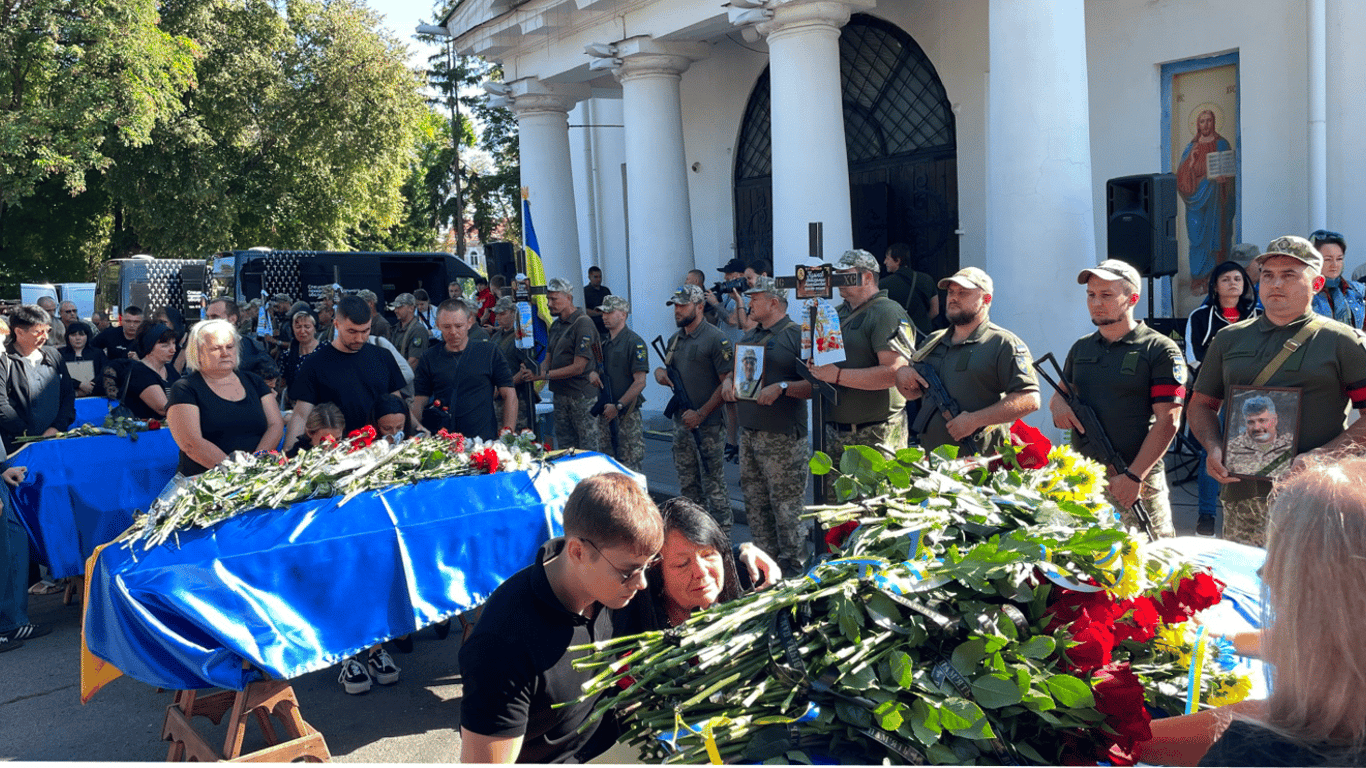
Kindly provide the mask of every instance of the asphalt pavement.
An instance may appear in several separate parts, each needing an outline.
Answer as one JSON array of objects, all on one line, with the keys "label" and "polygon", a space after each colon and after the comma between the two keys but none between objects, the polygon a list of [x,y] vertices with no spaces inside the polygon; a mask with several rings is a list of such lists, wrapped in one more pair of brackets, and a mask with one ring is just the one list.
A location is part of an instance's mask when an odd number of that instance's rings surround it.
[{"label": "asphalt pavement", "polygon": [[[54,628],[51,634],[28,642],[20,649],[0,654],[0,760],[37,761],[163,761],[168,745],[161,738],[161,728],[173,694],[124,676],[111,682],[85,705],[80,704],[79,667],[80,611],[77,605],[65,606],[59,594],[30,598],[30,620]],[[458,761],[461,682],[457,659],[460,640],[458,624],[447,639],[438,639],[431,628],[418,633],[410,655],[390,649],[403,675],[394,686],[375,686],[366,695],[348,696],[338,683],[336,668],[305,675],[292,681],[303,718],[323,734],[335,762],[429,763]],[[647,437],[645,471],[654,495],[676,495],[678,486],[666,425],[658,419],[649,419],[646,427],[660,430]],[[1171,488],[1177,535],[1192,535],[1196,522],[1194,481]],[[728,488],[738,514],[743,510],[737,466],[726,464]],[[221,746],[226,727],[195,718],[212,744]],[[262,744],[254,725],[248,729],[247,750]],[[737,542],[748,540],[748,528],[741,523],[732,531]]]}]

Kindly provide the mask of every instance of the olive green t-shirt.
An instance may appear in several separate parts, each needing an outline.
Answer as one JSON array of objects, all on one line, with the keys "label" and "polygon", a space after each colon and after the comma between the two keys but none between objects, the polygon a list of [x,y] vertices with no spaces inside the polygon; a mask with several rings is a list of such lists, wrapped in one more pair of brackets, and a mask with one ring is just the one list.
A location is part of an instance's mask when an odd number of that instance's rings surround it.
[{"label": "olive green t-shirt", "polygon": [[598,342],[596,327],[582,308],[576,308],[568,319],[556,319],[549,331],[547,348],[548,370],[553,370],[571,365],[576,357],[584,357],[590,362],[582,374],[566,379],[551,380],[548,385],[552,393],[576,398],[597,397],[598,391],[589,380],[589,375],[594,368],[595,362],[594,348]]},{"label": "olive green t-shirt", "polygon": [[[764,349],[760,384],[765,387],[785,381],[794,382],[803,380],[796,369],[801,363],[801,327],[789,317],[784,316],[770,329],[764,329],[757,325],[744,335],[740,343],[762,345]],[[740,400],[737,405],[740,427],[795,436],[807,435],[805,400],[788,396],[785,392],[767,407],[753,400]]]},{"label": "olive green t-shirt", "polygon": [[[603,337],[602,343],[603,363],[609,379],[613,402],[620,402],[623,396],[633,383],[635,373],[648,371],[648,353],[645,343],[641,337],[629,328],[623,328],[614,339],[610,334]],[[623,414],[636,410],[645,399],[642,392],[632,402],[627,404]]]},{"label": "olive green t-shirt", "polygon": [[[910,352],[904,346],[914,344],[914,331],[904,310],[899,305],[887,298],[887,292],[883,289],[855,310],[845,300],[837,309],[847,359],[837,364],[840,369],[864,369],[880,365],[878,353],[884,351]],[[904,408],[905,399],[894,386],[884,390],[861,390],[837,385],[839,402],[827,412],[825,420],[841,424],[857,424],[885,421]],[[906,341],[903,345],[896,342],[899,333]]]},{"label": "olive green t-shirt", "polygon": [[[733,359],[733,346],[717,327],[704,321],[700,323],[691,335],[681,328],[671,340],[669,351],[671,361],[682,375],[685,390],[694,408],[701,408],[712,396],[726,375],[730,373]],[[710,427],[722,422],[722,408],[717,408],[701,422]],[[682,408],[674,416],[675,421],[681,423]]]},{"label": "olive green t-shirt", "polygon": [[[1127,463],[1133,463],[1154,421],[1153,405],[1160,403],[1184,403],[1188,375],[1183,353],[1173,341],[1141,322],[1133,330],[1112,344],[1098,331],[1078,340],[1069,351],[1064,370],[1067,379],[1074,384],[1080,399],[1095,411],[1110,442]],[[1106,458],[1093,437],[1072,430],[1071,443],[1083,455],[1104,462]]]},{"label": "olive green t-shirt", "polygon": [[[1314,450],[1335,439],[1346,429],[1349,408],[1366,409],[1366,342],[1361,333],[1340,322],[1328,320],[1292,354],[1263,386],[1302,389],[1298,453]],[[1274,325],[1265,315],[1232,325],[1219,331],[1211,342],[1195,383],[1195,391],[1221,401],[1227,398],[1229,387],[1250,384],[1293,335],[1316,316],[1312,311],[1283,326]],[[1270,492],[1271,482],[1244,480],[1223,487],[1224,501],[1238,501],[1264,496]]]},{"label": "olive green t-shirt", "polygon": [[531,350],[520,349],[516,345],[517,335],[515,330],[509,330],[495,329],[490,335],[489,340],[496,344],[503,355],[511,373],[516,374],[520,366],[524,365],[535,373],[536,365],[530,355]]},{"label": "olive green t-shirt", "polygon": [[[1013,333],[989,321],[983,321],[961,342],[953,342],[951,328],[936,333],[916,352],[916,357],[934,368],[947,389],[964,412],[976,411],[994,404],[1013,393],[1039,390],[1030,362],[1032,358],[1026,345]],[[946,421],[941,411],[931,415],[920,435],[920,445],[929,451],[946,444],[962,445],[951,437],[946,427]],[[984,451],[989,452],[1005,439],[1010,425],[999,425],[982,434]]]}]

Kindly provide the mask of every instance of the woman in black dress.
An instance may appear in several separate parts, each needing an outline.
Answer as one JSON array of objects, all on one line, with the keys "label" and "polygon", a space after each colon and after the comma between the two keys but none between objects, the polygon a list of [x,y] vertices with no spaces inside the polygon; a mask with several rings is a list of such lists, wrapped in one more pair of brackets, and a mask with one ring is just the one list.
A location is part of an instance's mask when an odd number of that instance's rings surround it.
[{"label": "woman in black dress", "polygon": [[[94,391],[95,380],[100,376],[107,360],[103,351],[88,344],[94,335],[93,330],[87,324],[78,321],[66,328],[65,345],[59,351],[69,373],[73,374],[73,381],[77,381],[76,397],[90,396]],[[75,376],[72,363],[89,363],[89,369],[95,378],[88,380]]]},{"label": "woman in black dress", "polygon": [[173,364],[177,352],[175,331],[164,325],[157,324],[143,332],[137,341],[142,356],[140,361],[133,364],[129,372],[127,388],[121,402],[139,419],[160,419],[165,416],[170,388],[180,377]]},{"label": "woman in black dress", "polygon": [[239,338],[233,325],[225,320],[207,320],[198,323],[190,333],[186,346],[186,375],[172,386],[167,415],[170,429],[180,451],[179,473],[186,476],[196,475],[219,463],[234,451],[252,452],[277,448],[284,433],[284,421],[273,394],[260,377],[237,370]]}]

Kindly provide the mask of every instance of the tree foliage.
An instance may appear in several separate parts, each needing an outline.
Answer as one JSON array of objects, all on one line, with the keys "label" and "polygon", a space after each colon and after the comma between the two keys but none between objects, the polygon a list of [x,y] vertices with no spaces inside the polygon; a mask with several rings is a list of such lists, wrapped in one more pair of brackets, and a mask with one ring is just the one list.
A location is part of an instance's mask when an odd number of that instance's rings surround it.
[{"label": "tree foliage", "polygon": [[400,220],[404,204],[400,189],[407,177],[416,129],[424,113],[417,74],[408,67],[406,46],[383,33],[379,18],[359,0],[288,0],[283,13],[269,0],[185,0],[165,4],[166,23],[201,42],[205,52],[198,69],[200,87],[187,96],[181,117],[154,132],[154,143],[124,151],[108,178],[111,195],[121,205],[142,249],[160,256],[194,256],[233,246],[322,249],[347,247],[349,233],[362,228],[388,228]]}]

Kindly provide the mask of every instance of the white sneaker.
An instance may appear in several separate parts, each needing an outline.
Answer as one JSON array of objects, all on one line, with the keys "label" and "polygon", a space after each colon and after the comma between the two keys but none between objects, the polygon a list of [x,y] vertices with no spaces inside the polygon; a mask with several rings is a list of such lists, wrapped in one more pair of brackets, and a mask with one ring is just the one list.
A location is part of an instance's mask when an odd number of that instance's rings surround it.
[{"label": "white sneaker", "polygon": [[342,665],[338,680],[344,687],[346,693],[353,695],[363,694],[369,691],[372,685],[371,677],[364,664],[360,662],[358,656],[353,656],[346,659]]},{"label": "white sneaker", "polygon": [[396,665],[387,650],[382,647],[378,650],[370,653],[368,659],[369,673],[382,685],[391,685],[398,682],[401,670]]}]

